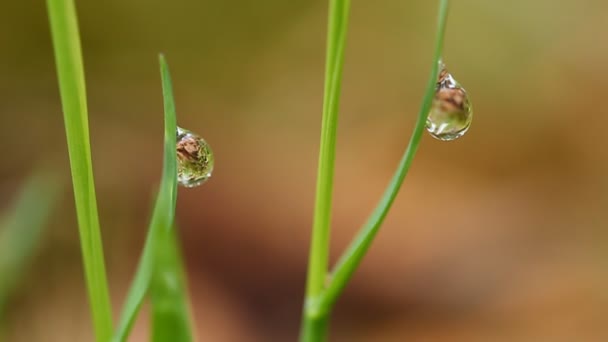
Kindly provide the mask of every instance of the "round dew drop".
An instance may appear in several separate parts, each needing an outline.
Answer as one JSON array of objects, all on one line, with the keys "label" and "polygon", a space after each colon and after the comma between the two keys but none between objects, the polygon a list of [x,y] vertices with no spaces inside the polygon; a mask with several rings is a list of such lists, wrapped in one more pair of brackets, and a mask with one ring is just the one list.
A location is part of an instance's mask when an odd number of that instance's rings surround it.
[{"label": "round dew drop", "polygon": [[176,147],[178,167],[177,170],[177,179],[179,184],[185,187],[189,188],[198,186],[204,183],[212,174],[214,163],[214,157],[211,148],[203,138],[187,130],[177,127],[177,140]]},{"label": "round dew drop", "polygon": [[471,125],[473,113],[472,106],[465,90],[453,77],[447,70],[441,60],[439,63],[439,75],[436,87],[435,95],[426,123],[426,130],[435,138],[444,141],[452,141],[464,135]]}]

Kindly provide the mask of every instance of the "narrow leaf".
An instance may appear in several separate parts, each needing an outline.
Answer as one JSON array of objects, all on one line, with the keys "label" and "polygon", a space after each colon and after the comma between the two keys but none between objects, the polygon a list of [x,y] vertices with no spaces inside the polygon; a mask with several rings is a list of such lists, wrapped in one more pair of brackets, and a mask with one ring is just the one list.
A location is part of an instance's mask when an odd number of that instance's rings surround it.
[{"label": "narrow leaf", "polygon": [[159,192],[156,201],[143,251],[136,274],[128,294],[113,341],[126,341],[150,286],[156,263],[155,252],[161,242],[173,225],[175,212],[177,188],[176,132],[176,113],[172,89],[172,85],[168,67],[164,57],[160,55],[160,66],[164,103],[164,117],[165,124],[163,169]]},{"label": "narrow leaf", "polygon": [[98,215],[91,157],[84,71],[75,5],[73,0],[47,0],[47,6],[50,23],[56,63],[70,162],[84,268],[96,339],[99,342],[106,342],[112,336],[112,313],[106,275],[102,243]]},{"label": "narrow leaf", "polygon": [[12,208],[5,214],[5,218],[0,226],[0,322],[9,298],[27,267],[30,260],[39,244],[48,219],[56,203],[60,188],[60,184],[55,177],[41,173],[36,173],[30,177],[22,189]]},{"label": "narrow leaf", "polygon": [[421,140],[428,114],[433,100],[438,74],[438,66],[442,53],[443,42],[448,12],[448,0],[440,0],[439,4],[434,53],[431,62],[431,70],[429,78],[413,132],[407,147],[394,175],[377,206],[337,263],[331,276],[331,280],[323,293],[319,302],[319,311],[328,313],[364,257],[394,201],[409,170]]},{"label": "narrow leaf", "polygon": [[191,342],[192,338],[186,281],[184,269],[175,229],[171,229],[165,233],[156,250],[156,266],[151,287],[152,317],[152,342]]}]

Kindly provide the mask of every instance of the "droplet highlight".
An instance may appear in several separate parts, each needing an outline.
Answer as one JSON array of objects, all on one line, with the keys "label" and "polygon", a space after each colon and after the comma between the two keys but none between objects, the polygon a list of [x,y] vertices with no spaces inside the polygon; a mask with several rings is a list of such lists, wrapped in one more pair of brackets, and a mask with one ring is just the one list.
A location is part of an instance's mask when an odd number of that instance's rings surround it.
[{"label": "droplet highlight", "polygon": [[198,186],[202,184],[211,176],[214,165],[214,158],[213,153],[208,143],[200,136],[177,126],[177,139],[176,148],[178,165],[177,174],[177,179],[179,184],[185,187],[190,188]]},{"label": "droplet highlight", "polygon": [[440,59],[439,64],[439,74],[436,86],[435,96],[426,122],[426,130],[435,138],[444,141],[452,141],[464,135],[468,130],[471,124],[473,113],[472,106],[465,90],[454,78],[447,70],[444,63]]}]

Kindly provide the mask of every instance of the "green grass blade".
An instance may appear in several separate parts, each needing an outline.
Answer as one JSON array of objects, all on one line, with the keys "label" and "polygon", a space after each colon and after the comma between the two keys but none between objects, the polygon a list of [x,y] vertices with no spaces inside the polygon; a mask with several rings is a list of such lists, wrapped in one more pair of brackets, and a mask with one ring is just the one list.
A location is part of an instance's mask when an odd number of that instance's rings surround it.
[{"label": "green grass blade", "polygon": [[324,313],[330,310],[357,268],[366,253],[385,218],[397,194],[410,167],[422,137],[426,121],[434,96],[438,71],[438,63],[442,55],[442,49],[448,11],[448,0],[440,0],[439,5],[437,30],[430,77],[426,89],[411,139],[399,164],[398,168],[378,205],[338,262],[332,274],[331,280],[326,289],[319,304],[319,310]]},{"label": "green grass blade", "polygon": [[175,212],[177,191],[176,130],[176,113],[169,70],[164,57],[160,55],[160,66],[164,103],[164,118],[165,124],[163,170],[160,187],[153,212],[144,248],[136,274],[126,299],[117,330],[114,335],[113,342],[126,341],[150,286],[156,262],[155,257],[155,251],[173,225]]},{"label": "green grass blade", "polygon": [[171,229],[165,233],[156,250],[156,266],[150,290],[152,306],[152,342],[189,342],[193,340],[191,329],[190,315],[185,274],[183,263],[175,229]]},{"label": "green grass blade", "polygon": [[328,31],[326,53],[325,85],[319,158],[315,205],[310,251],[304,313],[301,340],[306,341],[316,340],[325,333],[326,322],[311,311],[322,292],[328,268],[331,215],[337,126],[345,48],[350,4],[350,0],[330,0],[328,19]]},{"label": "green grass blade", "polygon": [[20,194],[13,207],[6,215],[0,227],[0,323],[4,312],[7,301],[18,283],[39,243],[49,217],[56,203],[61,186],[55,177],[41,173],[36,173],[30,177],[21,190]]},{"label": "green grass blade", "polygon": [[328,264],[331,213],[336,143],[337,124],[342,75],[350,0],[331,0],[329,14],[324,98],[323,109],[317,185],[309,265],[307,287],[307,297],[314,297],[319,295],[323,287]]},{"label": "green grass blade", "polygon": [[96,339],[100,342],[105,342],[110,338],[112,331],[111,307],[107,282],[97,208],[91,157],[84,73],[76,12],[73,0],[47,0],[47,6],[50,23],[65,124],[80,237],[86,280],[91,308]]}]

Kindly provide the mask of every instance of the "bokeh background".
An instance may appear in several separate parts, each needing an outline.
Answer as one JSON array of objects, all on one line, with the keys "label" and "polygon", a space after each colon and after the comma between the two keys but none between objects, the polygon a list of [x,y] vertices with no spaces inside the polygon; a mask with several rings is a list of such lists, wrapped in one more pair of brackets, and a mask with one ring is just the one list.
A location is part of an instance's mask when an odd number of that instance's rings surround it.
[{"label": "bokeh background", "polygon": [[[526,1],[453,0],[448,25],[444,58],[449,69],[469,92],[476,112],[470,132],[459,141],[444,143],[425,136],[405,185],[369,253],[335,309],[330,340],[334,341],[608,341],[607,207],[608,203],[608,155],[605,144],[608,45],[607,40],[608,2],[596,0]],[[162,103],[156,54],[164,51],[172,69],[180,125],[206,137],[216,153],[216,172],[202,188],[180,189],[177,214],[187,265],[197,332],[201,341],[295,341],[298,335],[313,206],[322,100],[327,3],[319,0],[234,0],[176,1],[77,1],[88,89],[92,149],[100,214],[113,302],[118,313],[141,251],[153,196],[162,170]],[[8,208],[27,176],[41,165],[53,165],[64,181],[62,195],[33,259],[10,302],[4,324],[6,341],[92,341],[92,335],[82,271],[64,131],[44,1],[3,1],[0,7],[0,184],[0,208]],[[331,255],[335,260],[379,199],[409,139],[430,66],[436,14],[436,1],[353,1],[339,127]],[[147,340],[146,318],[138,322],[132,341]]]}]

